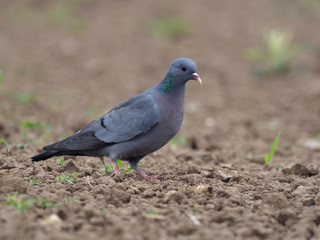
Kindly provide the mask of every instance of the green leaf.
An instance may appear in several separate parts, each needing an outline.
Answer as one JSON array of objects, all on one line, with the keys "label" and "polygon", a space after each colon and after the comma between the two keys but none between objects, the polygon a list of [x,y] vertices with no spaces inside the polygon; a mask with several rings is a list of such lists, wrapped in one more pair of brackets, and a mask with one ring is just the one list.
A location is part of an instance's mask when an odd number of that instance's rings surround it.
[{"label": "green leaf", "polygon": [[77,172],[71,172],[73,173],[69,173],[66,177],[65,175],[57,176],[56,178],[56,182],[58,182],[65,181],[69,183],[73,183],[74,180],[77,179]]},{"label": "green leaf", "polygon": [[3,83],[4,79],[4,75],[1,69],[0,70],[0,85]]},{"label": "green leaf", "polygon": [[65,166],[64,165],[64,157],[60,157],[58,161],[59,162],[61,167]]},{"label": "green leaf", "polygon": [[24,93],[14,92],[13,94],[12,92],[12,97],[16,102],[21,103],[30,103],[34,101],[35,97],[36,96],[32,93],[28,92]]},{"label": "green leaf", "polygon": [[127,173],[133,171],[133,168],[132,167],[128,167],[128,168],[124,170],[126,174]]},{"label": "green leaf", "polygon": [[122,161],[121,160],[117,160],[117,162],[116,163],[118,168],[121,169],[122,169]]},{"label": "green leaf", "polygon": [[170,144],[171,144],[175,146],[184,146],[187,142],[187,138],[183,135],[179,135],[174,137],[170,140]]},{"label": "green leaf", "polygon": [[10,149],[8,144],[5,140],[1,139],[0,138],[0,143],[4,143],[6,145],[8,153],[9,151],[10,153]]},{"label": "green leaf", "polygon": [[273,142],[271,146],[271,148],[269,154],[267,154],[264,156],[265,160],[265,163],[268,164],[270,163],[272,159],[277,148],[278,143],[280,136],[280,131],[277,136]]},{"label": "green leaf", "polygon": [[146,211],[148,215],[155,216],[159,215],[158,214],[157,212],[149,210],[148,208]]},{"label": "green leaf", "polygon": [[25,130],[29,129],[46,130],[51,130],[52,128],[52,126],[48,124],[34,121],[24,120],[20,123],[21,128]]},{"label": "green leaf", "polygon": [[28,148],[28,145],[26,144],[19,143],[15,145],[18,147],[18,148],[23,150],[24,149]]},{"label": "green leaf", "polygon": [[320,132],[318,132],[317,137],[316,136],[317,141],[320,141]]},{"label": "green leaf", "polygon": [[29,180],[29,183],[34,184],[39,184],[39,180],[38,182],[37,177],[35,177],[31,180]]}]

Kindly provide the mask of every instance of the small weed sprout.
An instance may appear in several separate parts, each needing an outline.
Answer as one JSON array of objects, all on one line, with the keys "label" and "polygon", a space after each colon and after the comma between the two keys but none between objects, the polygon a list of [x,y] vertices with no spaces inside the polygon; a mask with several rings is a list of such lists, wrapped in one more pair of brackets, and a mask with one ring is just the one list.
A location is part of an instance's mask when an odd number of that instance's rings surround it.
[{"label": "small weed sprout", "polygon": [[151,209],[146,209],[147,214],[152,216],[156,216],[159,214],[157,212],[153,211],[149,210]]},{"label": "small weed sprout", "polygon": [[[104,162],[103,158],[101,158],[101,160],[104,166],[104,168],[100,168],[99,170],[100,172],[104,172],[105,176],[109,176],[114,170],[113,166],[109,164],[107,166]],[[117,166],[120,170],[123,169],[123,164],[121,160],[117,160],[116,165],[117,163]],[[132,167],[127,167],[127,168],[123,170],[125,171],[123,172],[128,173],[134,170]],[[138,166],[143,172],[143,169],[139,163]]]},{"label": "small weed sprout", "polygon": [[32,178],[34,179],[29,180],[29,183],[33,184],[33,185],[41,183],[37,180],[37,177]]},{"label": "small weed sprout", "polygon": [[187,20],[183,18],[175,17],[176,18],[158,19],[154,20],[150,22],[149,27],[152,32],[157,36],[164,39],[169,39],[173,38],[177,36],[183,36],[188,34],[191,32],[191,28],[190,24]]},{"label": "small weed sprout", "polygon": [[[318,142],[319,141],[320,143],[320,132],[319,131],[316,138]],[[1,142],[1,141],[0,140],[0,142]]]},{"label": "small weed sprout", "polygon": [[36,206],[37,205],[43,208],[52,207],[56,207],[57,205],[52,202],[45,200],[47,199],[40,198],[39,198],[35,199]]},{"label": "small weed sprout", "polygon": [[109,176],[111,172],[112,173],[114,171],[112,166],[110,165],[106,165],[105,168],[100,168],[99,170],[100,172],[104,172],[105,176]]},{"label": "small weed sprout", "polygon": [[28,147],[28,145],[27,144],[19,143],[15,145],[18,147],[18,148],[24,150],[22,149],[27,149]]},{"label": "small weed sprout", "polygon": [[22,129],[29,130],[29,129],[44,130],[44,131],[47,130],[51,130],[52,128],[52,126],[48,124],[34,121],[23,120],[20,125]]},{"label": "small weed sprout", "polygon": [[102,213],[106,215],[107,213],[107,209],[105,208],[103,208],[101,209]]},{"label": "small weed sprout", "polygon": [[73,204],[75,201],[71,199],[69,199],[66,197],[65,196],[64,200],[66,204]]},{"label": "small weed sprout", "polygon": [[64,175],[58,176],[56,178],[56,182],[58,183],[62,181],[65,181],[69,183],[73,183],[74,180],[77,179],[77,172],[72,172],[74,173],[69,173],[68,175]]},{"label": "small weed sprout", "polygon": [[3,82],[5,77],[4,78],[4,74],[2,70],[0,68],[0,86]]},{"label": "small weed sprout", "polygon": [[[2,143],[6,145],[7,149],[8,154],[10,151],[10,146],[9,145],[5,140],[1,139],[0,140],[0,145]],[[10,155],[8,156],[14,160],[17,160],[17,156],[15,156]]]},{"label": "small weed sprout", "polygon": [[255,48],[251,48],[247,50],[245,56],[248,60],[260,63],[261,65],[253,69],[253,72],[257,75],[262,76],[283,74],[288,73],[291,69],[291,62],[294,57],[301,53],[303,49],[300,44],[293,43],[293,39],[292,34],[287,31],[273,30],[264,35],[264,41],[265,49]]},{"label": "small weed sprout", "polygon": [[64,157],[60,157],[59,160],[57,160],[61,167],[65,166],[64,165],[64,159],[65,161]]},{"label": "small weed sprout", "polygon": [[1,139],[0,140],[0,145],[2,143],[6,145],[8,153],[9,151],[10,153],[10,149],[8,144],[5,140]]},{"label": "small weed sprout", "polygon": [[118,168],[121,169],[122,169],[122,161],[121,160],[117,160],[117,162],[116,163]]},{"label": "small weed sprout", "polygon": [[134,170],[132,167],[129,167],[124,170],[126,174],[127,173],[128,173]]},{"label": "small weed sprout", "polygon": [[270,163],[277,148],[278,143],[280,136],[280,131],[274,140],[271,146],[269,154],[266,154],[264,157],[265,163],[268,164]]},{"label": "small weed sprout", "polygon": [[29,130],[33,130],[48,131],[52,129],[52,126],[48,124],[35,121],[23,120],[22,122],[21,120],[20,126],[22,130],[22,136],[24,139],[28,139],[28,132]]},{"label": "small weed sprout", "polygon": [[25,200],[17,194],[12,194],[14,195],[9,195],[6,202],[3,203],[6,205],[11,205],[17,210],[23,212],[28,212],[28,209],[26,208],[36,205],[43,208],[50,207],[56,207],[56,205],[52,202],[46,200],[42,198],[30,199]]},{"label": "small weed sprout", "polygon": [[12,92],[12,97],[16,102],[26,104],[34,102],[35,98],[35,95],[32,93],[28,92],[24,93],[14,92],[13,94]]},{"label": "small weed sprout", "polygon": [[183,135],[179,135],[174,137],[170,140],[170,144],[174,146],[182,146],[186,145],[187,141],[187,138]]},{"label": "small weed sprout", "polygon": [[25,201],[20,198],[19,199],[17,194],[13,194],[15,195],[9,195],[6,202],[3,203],[6,205],[12,205],[16,210],[24,212],[28,212],[27,209],[29,207],[34,205],[35,201],[34,199],[25,200]]}]

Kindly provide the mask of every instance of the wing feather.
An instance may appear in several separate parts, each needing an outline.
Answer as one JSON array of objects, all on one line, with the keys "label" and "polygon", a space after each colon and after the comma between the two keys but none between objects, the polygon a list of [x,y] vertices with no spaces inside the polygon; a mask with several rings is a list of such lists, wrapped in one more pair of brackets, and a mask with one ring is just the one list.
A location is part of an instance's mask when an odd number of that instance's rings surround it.
[{"label": "wing feather", "polygon": [[101,117],[100,121],[96,121],[95,132],[95,136],[99,139],[107,143],[117,143],[127,141],[137,136],[150,130],[154,126],[155,126],[159,119],[159,108],[151,95],[143,93],[124,102],[103,116]]}]

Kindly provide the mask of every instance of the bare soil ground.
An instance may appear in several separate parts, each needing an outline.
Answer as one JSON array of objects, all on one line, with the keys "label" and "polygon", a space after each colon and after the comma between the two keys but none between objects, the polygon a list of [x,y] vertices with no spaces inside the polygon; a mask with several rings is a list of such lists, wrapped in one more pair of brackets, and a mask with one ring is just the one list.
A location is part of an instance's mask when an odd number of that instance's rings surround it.
[{"label": "bare soil ground", "polygon": [[[11,147],[9,153],[4,143],[0,143],[0,239],[224,239],[320,239],[320,207],[320,150],[305,147],[306,140],[314,139],[320,131],[320,6],[316,0],[274,1],[267,0],[251,1],[146,1],[30,1],[0,1],[0,66],[6,77],[0,88],[0,139],[5,139]],[[170,144],[140,161],[144,169],[149,175],[164,174],[164,180],[143,180],[134,171],[112,179],[98,170],[103,167],[99,159],[86,157],[65,157],[64,167],[55,158],[32,164],[30,157],[40,152],[42,146],[58,140],[62,135],[70,135],[123,100],[148,88],[161,81],[171,62],[177,57],[189,57],[198,64],[198,72],[204,83],[202,87],[192,82],[187,88],[185,121],[179,135],[187,137],[187,144],[175,146]],[[261,46],[261,33],[275,28],[288,29],[295,33],[295,40],[305,43],[309,49],[294,60],[297,71],[285,75],[257,79],[250,71],[253,64],[244,60],[244,52],[248,47]],[[187,18],[192,29],[188,35],[162,40],[150,31],[149,24],[153,19],[177,17]],[[23,200],[40,199],[54,203],[54,207],[35,204],[22,213],[5,203],[11,195]],[[264,154],[268,153],[272,142],[280,130],[281,135],[277,152],[270,164],[264,164]],[[46,130],[24,130],[20,123],[26,120],[50,124],[53,128]],[[79,173],[73,183],[56,181],[56,176],[67,175],[72,172]],[[31,99],[25,96],[21,98],[21,93],[31,93]],[[38,184],[29,183],[34,177],[38,180]]]}]

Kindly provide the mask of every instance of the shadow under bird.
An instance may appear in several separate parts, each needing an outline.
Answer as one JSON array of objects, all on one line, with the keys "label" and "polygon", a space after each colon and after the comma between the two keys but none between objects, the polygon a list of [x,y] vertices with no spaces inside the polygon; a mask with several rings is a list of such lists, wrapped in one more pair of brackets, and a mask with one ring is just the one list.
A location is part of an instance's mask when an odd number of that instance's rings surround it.
[{"label": "shadow under bird", "polygon": [[68,155],[79,156],[88,156],[103,157],[108,156],[111,160],[114,171],[111,176],[121,174],[115,162],[119,159],[129,161],[131,167],[139,173],[142,177],[147,179],[156,178],[161,178],[161,175],[157,176],[149,176],[142,171],[138,166],[139,161],[147,155],[161,148],[175,136],[181,127],[184,115],[184,100],[186,83],[192,79],[202,84],[200,77],[196,72],[196,65],[192,60],[185,58],[180,58],[173,61],[165,77],[160,83],[141,93],[121,103],[101,117],[93,121],[75,134],[63,140],[44,147],[43,148],[44,152],[32,157],[32,161],[38,161],[45,160],[54,156]]}]

